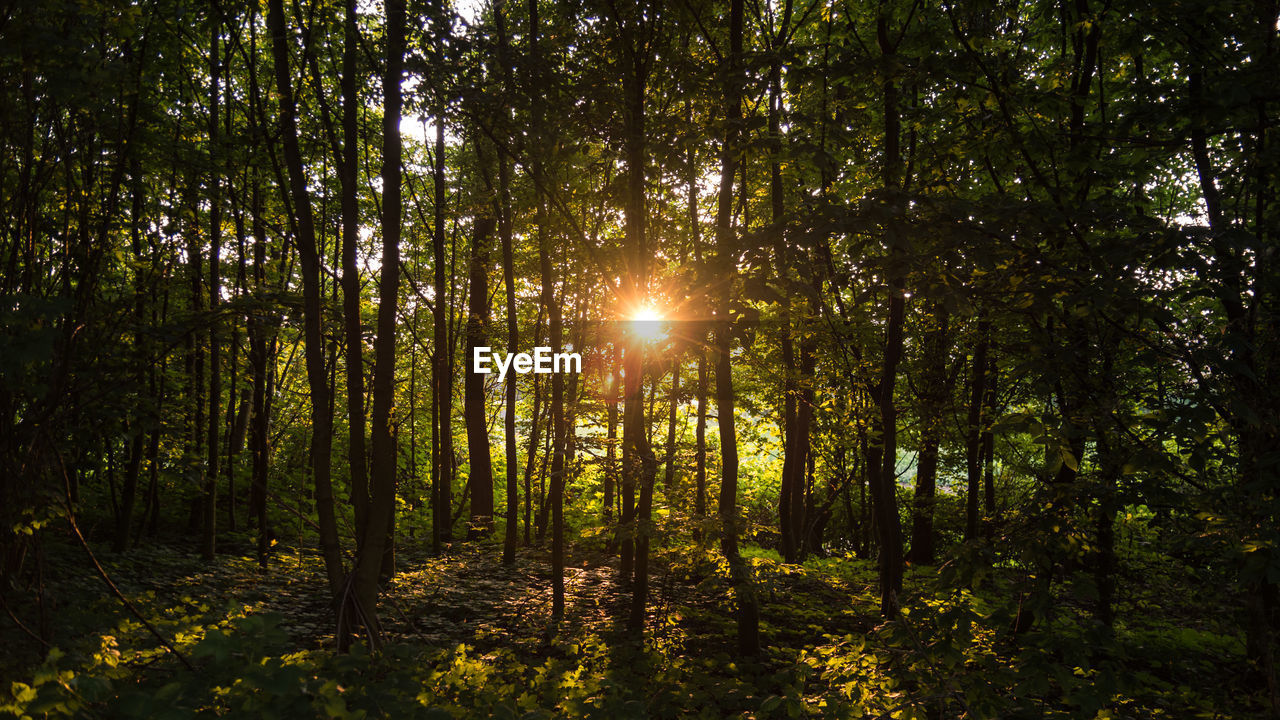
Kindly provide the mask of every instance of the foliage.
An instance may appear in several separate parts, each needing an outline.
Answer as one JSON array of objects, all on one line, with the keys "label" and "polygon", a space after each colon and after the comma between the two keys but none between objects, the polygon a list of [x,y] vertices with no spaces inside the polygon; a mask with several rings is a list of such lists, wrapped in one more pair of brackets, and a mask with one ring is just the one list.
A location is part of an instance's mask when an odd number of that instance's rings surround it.
[{"label": "foliage", "polygon": [[[1170,599],[1161,589],[1176,581],[1177,568],[1131,600],[1149,620],[1118,628],[1111,638],[1067,616],[1030,636],[1014,637],[1007,572],[980,584],[979,590],[955,589],[953,576],[922,570],[911,577],[912,598],[894,620],[875,619],[874,569],[859,560],[830,558],[790,567],[758,549],[752,554],[774,649],[761,661],[734,660],[720,638],[730,624],[728,569],[713,555],[674,553],[654,633],[642,645],[624,638],[601,608],[611,603],[609,585],[585,586],[575,595],[575,621],[553,636],[519,604],[492,604],[495,597],[521,597],[523,585],[495,583],[482,568],[494,560],[486,553],[415,565],[390,598],[406,615],[400,640],[374,656],[358,645],[347,655],[300,647],[330,632],[305,604],[261,605],[286,578],[255,577],[250,559],[218,568],[220,578],[236,578],[235,594],[246,601],[220,609],[196,601],[177,613],[152,596],[136,596],[198,667],[185,672],[135,622],[94,629],[67,651],[57,649],[10,687],[2,710],[20,716],[200,717],[230,714],[269,717],[716,717],[744,714],[762,718],[807,717],[1178,717],[1248,710],[1248,705],[1229,669],[1245,652],[1240,636],[1208,614],[1173,615],[1189,598]],[[488,620],[463,637],[454,624],[427,624],[443,607]],[[149,576],[145,567],[118,568],[122,581]],[[452,587],[454,594],[441,599],[432,588]],[[840,598],[849,603],[833,615]]]},{"label": "foliage", "polygon": [[[395,3],[54,0],[12,5],[0,21],[0,431],[0,597],[7,612],[0,710],[17,716],[1178,717],[1280,713],[1280,379],[1277,375],[1277,13],[1274,0],[882,2],[409,2],[403,83],[391,79]],[[558,335],[585,359],[581,375],[469,374],[468,344],[524,352]],[[653,338],[638,342],[628,323],[643,309],[665,316]],[[376,459],[362,429],[375,406]]]}]

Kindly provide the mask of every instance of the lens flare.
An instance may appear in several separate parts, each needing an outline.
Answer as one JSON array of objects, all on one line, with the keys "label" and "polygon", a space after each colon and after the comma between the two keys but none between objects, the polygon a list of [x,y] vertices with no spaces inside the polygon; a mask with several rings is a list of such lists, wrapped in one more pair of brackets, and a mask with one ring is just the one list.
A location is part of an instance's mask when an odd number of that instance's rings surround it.
[{"label": "lens flare", "polygon": [[648,343],[661,341],[666,339],[668,335],[667,324],[661,312],[651,306],[645,306],[632,313],[628,323],[631,335],[640,341]]}]

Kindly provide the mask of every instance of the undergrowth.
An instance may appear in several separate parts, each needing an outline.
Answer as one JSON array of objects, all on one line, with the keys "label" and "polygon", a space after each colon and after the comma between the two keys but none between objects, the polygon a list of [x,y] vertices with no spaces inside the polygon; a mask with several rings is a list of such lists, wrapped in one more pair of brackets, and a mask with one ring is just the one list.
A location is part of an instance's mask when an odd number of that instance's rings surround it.
[{"label": "undergrowth", "polygon": [[[406,556],[382,608],[391,642],[377,655],[358,645],[348,654],[335,654],[316,558],[302,552],[275,558],[285,569],[260,572],[248,558],[223,557],[211,568],[161,545],[120,558],[108,565],[137,608],[197,669],[189,672],[139,623],[77,577],[52,590],[92,596],[63,606],[68,629],[38,665],[8,682],[0,711],[20,717],[180,718],[207,717],[641,718],[646,717],[1129,718],[1242,717],[1251,711],[1240,638],[1204,618],[1196,627],[1177,627],[1150,607],[1106,633],[1065,602],[1056,614],[1022,636],[1012,633],[1014,605],[998,577],[958,590],[951,569],[913,568],[900,617],[880,619],[872,565],[852,558],[814,559],[802,565],[783,565],[771,551],[747,551],[763,609],[764,654],[748,660],[733,654],[733,599],[726,568],[714,552],[696,547],[662,553],[654,577],[649,632],[643,642],[629,638],[614,619],[625,616],[625,589],[614,581],[616,571],[602,555],[570,569],[570,614],[557,628],[551,625],[541,556],[523,553],[514,568],[502,569],[492,548],[474,546],[443,558]],[[1142,592],[1131,603],[1159,603],[1160,597]]]}]

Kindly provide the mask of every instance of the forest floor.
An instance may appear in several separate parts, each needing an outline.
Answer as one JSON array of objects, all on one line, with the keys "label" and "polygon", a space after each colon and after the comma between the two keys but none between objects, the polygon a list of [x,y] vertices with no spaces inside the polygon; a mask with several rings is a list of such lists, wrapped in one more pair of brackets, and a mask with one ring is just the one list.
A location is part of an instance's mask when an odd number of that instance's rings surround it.
[{"label": "forest floor", "polygon": [[553,626],[547,554],[523,549],[512,566],[504,566],[494,543],[457,543],[439,558],[406,543],[380,608],[388,648],[378,655],[335,656],[333,622],[319,556],[282,547],[263,572],[249,556],[221,555],[211,565],[167,542],[100,557],[117,587],[156,630],[202,670],[187,674],[107,589],[78,545],[56,540],[44,543],[44,607],[27,603],[17,614],[30,631],[48,637],[53,654],[31,637],[6,630],[0,649],[0,676],[18,702],[0,706],[0,712],[176,718],[194,714],[279,716],[447,716],[750,717],[1245,717],[1257,698],[1239,672],[1243,650],[1239,637],[1221,629],[1202,598],[1161,596],[1159,577],[1127,596],[1128,607],[1152,621],[1128,626],[1105,659],[1098,656],[1095,637],[1073,617],[1012,647],[1000,629],[1010,621],[993,603],[963,591],[931,597],[924,589],[937,571],[928,567],[909,574],[908,593],[918,593],[899,622],[880,619],[873,565],[850,559],[814,560],[802,566],[782,565],[765,552],[749,550],[761,606],[762,656],[749,661],[736,656],[732,593],[715,551],[694,546],[655,553],[645,643],[631,641],[623,627],[631,592],[618,581],[617,559],[597,550],[575,547],[565,571],[566,618]]}]

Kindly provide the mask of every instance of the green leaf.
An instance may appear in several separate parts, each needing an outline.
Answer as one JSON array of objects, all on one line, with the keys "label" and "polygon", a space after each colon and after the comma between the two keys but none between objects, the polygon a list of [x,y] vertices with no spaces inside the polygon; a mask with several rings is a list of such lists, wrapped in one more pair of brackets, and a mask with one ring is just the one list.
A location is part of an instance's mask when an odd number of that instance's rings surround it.
[{"label": "green leaf", "polygon": [[12,683],[11,691],[16,700],[20,703],[29,703],[35,700],[37,696],[37,690],[24,683],[18,682]]}]

